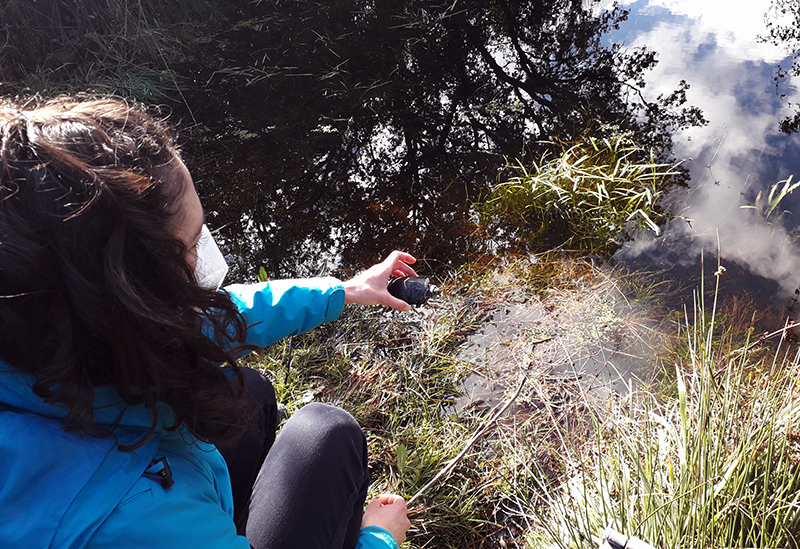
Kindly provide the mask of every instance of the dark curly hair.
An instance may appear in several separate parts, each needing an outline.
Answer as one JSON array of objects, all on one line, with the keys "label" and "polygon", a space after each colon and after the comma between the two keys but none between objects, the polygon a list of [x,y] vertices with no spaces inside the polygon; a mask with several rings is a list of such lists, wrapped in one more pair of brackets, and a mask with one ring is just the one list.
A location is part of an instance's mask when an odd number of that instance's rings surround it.
[{"label": "dark curly hair", "polygon": [[[68,409],[62,428],[97,436],[111,434],[93,422],[94,387],[111,384],[125,403],[146,406],[152,414],[152,425],[136,445],[119,448],[132,451],[151,437],[159,424],[156,402],[168,403],[175,415],[169,429],[185,426],[196,438],[220,445],[230,444],[242,434],[255,406],[242,388],[242,376],[231,354],[236,343],[244,341],[247,326],[228,294],[198,287],[186,258],[186,245],[171,232],[176,203],[185,182],[175,180],[170,164],[178,155],[171,131],[161,117],[143,107],[116,100],[61,98],[33,105],[0,99],[0,357],[18,370],[35,374],[34,392],[48,402],[64,404]],[[230,383],[219,366],[230,362],[240,380],[239,386]]]}]

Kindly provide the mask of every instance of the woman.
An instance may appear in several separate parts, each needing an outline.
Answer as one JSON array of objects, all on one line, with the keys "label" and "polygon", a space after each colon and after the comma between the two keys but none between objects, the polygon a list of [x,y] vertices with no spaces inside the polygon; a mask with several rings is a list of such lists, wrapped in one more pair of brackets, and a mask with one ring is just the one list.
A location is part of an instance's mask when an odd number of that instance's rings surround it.
[{"label": "woman", "polygon": [[405,311],[409,306],[386,292],[388,276],[412,276],[414,258],[399,251],[346,283],[327,278],[232,286],[218,291],[227,267],[204,222],[202,207],[189,174],[165,125],[141,109],[115,100],[77,101],[64,97],[39,106],[0,103],[0,547],[124,548],[398,547],[409,527],[404,500],[390,494],[371,501],[361,517],[368,484],[365,438],[352,417],[340,409],[321,404],[306,405],[289,420],[273,444],[277,410],[272,385],[255,371],[237,368],[235,357],[338,317],[345,303],[381,304]]}]

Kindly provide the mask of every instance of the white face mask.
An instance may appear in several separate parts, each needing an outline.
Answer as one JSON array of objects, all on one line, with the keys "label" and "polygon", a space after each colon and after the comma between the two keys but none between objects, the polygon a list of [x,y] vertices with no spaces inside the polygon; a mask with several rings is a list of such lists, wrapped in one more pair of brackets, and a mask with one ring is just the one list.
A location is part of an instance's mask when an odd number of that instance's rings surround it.
[{"label": "white face mask", "polygon": [[207,226],[204,224],[202,228],[200,238],[196,244],[197,260],[194,274],[198,285],[205,288],[218,290],[222,283],[229,269],[225,260]]}]

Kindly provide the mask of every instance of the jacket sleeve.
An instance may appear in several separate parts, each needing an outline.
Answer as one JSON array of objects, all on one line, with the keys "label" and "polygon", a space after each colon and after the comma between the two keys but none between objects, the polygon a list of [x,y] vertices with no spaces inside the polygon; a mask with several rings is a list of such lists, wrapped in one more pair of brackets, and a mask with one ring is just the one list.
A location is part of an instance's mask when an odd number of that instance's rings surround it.
[{"label": "jacket sleeve", "polygon": [[325,322],[337,319],[343,310],[345,293],[340,281],[332,277],[272,281],[256,284],[235,284],[225,288],[244,317],[248,328],[246,343],[265,347],[285,337],[302,333],[310,330]]},{"label": "jacket sleeve", "polygon": [[356,549],[399,549],[399,545],[392,534],[383,528],[376,526],[368,526],[361,529]]}]

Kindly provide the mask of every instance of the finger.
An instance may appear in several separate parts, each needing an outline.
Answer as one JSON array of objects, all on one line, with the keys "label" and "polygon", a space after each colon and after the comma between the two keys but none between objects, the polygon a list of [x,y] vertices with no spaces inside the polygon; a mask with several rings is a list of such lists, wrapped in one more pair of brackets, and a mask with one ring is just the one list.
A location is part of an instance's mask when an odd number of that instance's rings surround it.
[{"label": "finger", "polygon": [[396,265],[392,273],[393,276],[417,276],[417,275],[414,269],[402,262]]},{"label": "finger", "polygon": [[379,498],[374,498],[368,503],[366,508],[365,513],[371,510],[372,509],[379,508],[383,503],[381,499]]},{"label": "finger", "polygon": [[381,504],[385,505],[392,504],[398,502],[405,503],[404,499],[400,496],[395,494],[385,493],[380,495],[379,499]]},{"label": "finger", "polygon": [[412,308],[408,303],[392,296],[387,292],[387,294],[384,298],[383,304],[399,311],[408,311]]},{"label": "finger", "polygon": [[405,252],[403,252],[396,250],[389,254],[385,261],[387,262],[396,263],[400,261],[406,263],[415,263],[416,259],[411,255]]}]

